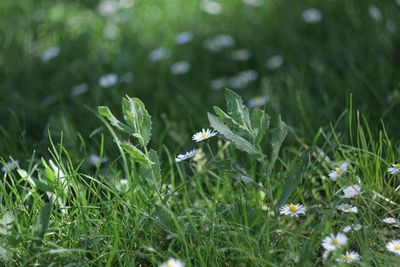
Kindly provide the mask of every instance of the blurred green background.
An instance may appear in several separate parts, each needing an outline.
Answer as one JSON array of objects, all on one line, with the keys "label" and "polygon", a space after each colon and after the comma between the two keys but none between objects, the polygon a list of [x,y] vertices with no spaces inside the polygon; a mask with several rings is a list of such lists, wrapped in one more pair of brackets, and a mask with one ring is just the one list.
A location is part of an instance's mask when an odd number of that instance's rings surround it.
[{"label": "blurred green background", "polygon": [[48,145],[48,132],[58,137],[63,130],[65,144],[72,148],[82,146],[83,142],[101,128],[102,124],[90,110],[100,105],[108,105],[113,110],[119,110],[121,98],[126,94],[140,98],[145,102],[154,122],[153,145],[160,147],[164,144],[178,148],[184,146],[181,140],[188,139],[186,134],[208,125],[206,113],[214,106],[223,103],[223,87],[233,88],[246,100],[259,96],[265,97],[268,112],[281,113],[284,119],[304,140],[311,140],[319,127],[334,123],[349,106],[351,93],[354,110],[360,110],[374,129],[381,126],[381,118],[391,138],[399,140],[400,66],[400,1],[392,0],[368,1],[331,0],[305,1],[281,0],[223,0],[219,1],[177,0],[117,0],[113,1],[85,0],[23,0],[19,1],[3,0],[0,4],[0,148],[1,154],[27,159],[35,148],[39,155],[46,152]]}]

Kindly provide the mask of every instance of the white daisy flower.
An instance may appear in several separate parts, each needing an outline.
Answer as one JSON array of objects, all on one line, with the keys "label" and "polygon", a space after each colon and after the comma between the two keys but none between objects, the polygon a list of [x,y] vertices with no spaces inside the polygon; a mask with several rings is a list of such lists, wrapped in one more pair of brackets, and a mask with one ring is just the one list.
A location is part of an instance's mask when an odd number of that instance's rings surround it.
[{"label": "white daisy flower", "polygon": [[388,168],[388,172],[391,174],[396,174],[400,173],[400,163],[395,163],[397,164],[392,164],[392,167],[390,168]]},{"label": "white daisy flower", "polygon": [[344,195],[341,197],[346,198],[354,198],[358,196],[361,192],[361,186],[359,185],[350,185],[352,186],[348,186],[345,188],[343,190]]},{"label": "white daisy flower", "polygon": [[216,15],[221,13],[222,11],[222,6],[217,2],[209,0],[203,0],[200,5],[200,7],[203,11],[212,15]]},{"label": "white daisy flower", "polygon": [[350,263],[361,260],[360,259],[360,255],[357,252],[353,251],[348,251],[343,255],[342,255],[337,259],[335,260],[338,262],[343,262]]},{"label": "white daisy flower", "polygon": [[185,264],[181,261],[177,259],[171,258],[170,257],[167,261],[159,265],[159,267],[184,267]]},{"label": "white daisy flower", "polygon": [[190,62],[186,61],[179,61],[174,63],[173,63],[170,68],[171,73],[175,75],[181,75],[186,73],[190,70],[191,66]]},{"label": "white daisy flower", "polygon": [[110,24],[106,25],[103,31],[105,37],[110,40],[115,40],[120,34],[120,30],[118,26],[114,24]]},{"label": "white daisy flower", "polygon": [[382,13],[380,9],[376,6],[374,5],[370,5],[368,8],[368,12],[371,18],[378,22],[381,22],[382,20]]},{"label": "white daisy flower", "polygon": [[386,249],[389,251],[398,255],[400,255],[400,240],[393,240],[389,242],[386,245]]},{"label": "white daisy flower", "polygon": [[217,78],[212,80],[210,83],[211,88],[214,90],[220,90],[226,87],[227,83],[227,82],[226,78],[222,77],[221,78]]},{"label": "white daisy flower", "polygon": [[231,53],[231,58],[236,61],[245,61],[251,58],[251,52],[247,49],[236,49],[238,50],[233,50]]},{"label": "white daisy flower", "polygon": [[118,82],[118,78],[117,74],[113,73],[108,73],[110,74],[102,75],[104,76],[100,77],[99,82],[100,87],[105,88],[106,88],[110,87],[114,85]]},{"label": "white daisy flower", "polygon": [[382,220],[382,221],[388,224],[393,224],[397,223],[397,220],[395,218],[391,217],[387,217]]},{"label": "white daisy flower", "polygon": [[308,23],[312,24],[313,23],[319,23],[322,19],[322,14],[319,9],[313,8],[309,8],[311,9],[307,9],[302,12],[302,17],[305,22]]},{"label": "white daisy flower", "polygon": [[257,96],[253,98],[252,98],[247,102],[247,106],[250,108],[260,107],[265,105],[268,101],[268,98],[264,96]]},{"label": "white daisy flower", "polygon": [[349,163],[345,162],[340,165],[340,166],[335,168],[335,169],[330,172],[329,176],[331,180],[336,181],[336,179],[340,177],[346,173],[347,171],[348,164]]},{"label": "white daisy flower", "polygon": [[262,0],[242,0],[243,2],[244,3],[250,6],[252,6],[257,7],[262,5],[263,4]]},{"label": "white daisy flower", "polygon": [[330,251],[334,251],[337,249],[346,245],[348,239],[346,235],[341,233],[338,233],[336,236],[333,234],[324,238],[322,244],[323,248]]},{"label": "white daisy flower", "polygon": [[300,204],[294,204],[290,203],[290,204],[283,206],[280,209],[280,214],[284,215],[288,215],[292,217],[297,217],[302,214],[305,214],[306,210],[306,208]]},{"label": "white daisy flower", "polygon": [[194,134],[192,137],[192,140],[198,142],[208,139],[218,134],[216,133],[218,132],[208,129],[202,129],[202,131]]},{"label": "white daisy flower", "polygon": [[175,36],[175,40],[176,44],[178,44],[182,45],[190,42],[193,38],[193,33],[188,31],[187,31],[179,33]]},{"label": "white daisy flower", "polygon": [[355,206],[354,206],[347,204],[341,203],[343,204],[340,204],[337,208],[337,209],[346,213],[358,213],[358,208]]},{"label": "white daisy flower", "polygon": [[175,162],[180,162],[191,158],[195,156],[197,152],[196,149],[194,149],[184,154],[180,154],[176,156]]},{"label": "white daisy flower", "polygon": [[273,70],[277,69],[283,65],[284,61],[283,57],[280,55],[274,55],[267,60],[266,64],[268,69]]},{"label": "white daisy flower", "polygon": [[61,50],[60,47],[56,46],[52,47],[51,47],[45,50],[42,55],[41,58],[43,62],[48,62],[52,59],[58,56]]},{"label": "white daisy flower", "polygon": [[16,169],[19,165],[19,161],[17,160],[12,160],[8,162],[3,165],[1,169],[3,173],[8,173]]},{"label": "white daisy flower", "polygon": [[119,6],[118,2],[110,0],[108,1],[104,1],[99,4],[99,13],[104,16],[106,16],[114,14],[119,10]]},{"label": "white daisy flower", "polygon": [[156,62],[161,60],[170,56],[170,50],[166,48],[162,47],[159,47],[150,52],[148,59],[153,62]]}]

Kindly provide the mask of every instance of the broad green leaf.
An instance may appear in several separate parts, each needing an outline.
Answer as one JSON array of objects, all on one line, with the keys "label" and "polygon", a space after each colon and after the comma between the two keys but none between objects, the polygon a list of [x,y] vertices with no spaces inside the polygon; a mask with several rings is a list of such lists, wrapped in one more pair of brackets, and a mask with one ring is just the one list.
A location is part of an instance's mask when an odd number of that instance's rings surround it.
[{"label": "broad green leaf", "polygon": [[109,120],[111,124],[112,125],[116,127],[119,130],[130,135],[134,133],[134,130],[128,126],[121,122],[115,117],[107,106],[99,106],[98,109],[98,113],[102,116]]},{"label": "broad green leaf", "polygon": [[249,130],[250,130],[250,119],[249,112],[248,108],[244,105],[242,100],[241,97],[231,90],[227,89],[225,91],[225,97],[229,114],[238,122],[244,126]]},{"label": "broad green leaf", "polygon": [[40,246],[47,230],[48,229],[52,207],[51,203],[47,203],[42,206],[38,215],[36,223],[35,236],[37,238],[34,244],[37,246]]},{"label": "broad green leaf", "polygon": [[157,188],[160,188],[161,184],[161,172],[159,159],[157,154],[155,150],[150,150],[148,154],[149,158],[153,163],[150,167],[141,167],[140,170],[141,175],[145,177],[146,181]]},{"label": "broad green leaf", "polygon": [[281,195],[275,207],[275,210],[278,211],[281,206],[286,203],[286,202],[290,196],[301,182],[307,171],[309,166],[312,152],[312,147],[303,152],[302,156],[294,162],[290,168],[288,176],[282,189]]},{"label": "broad green leaf", "polygon": [[251,116],[251,122],[254,133],[256,135],[255,140],[255,144],[260,144],[269,127],[270,117],[270,116],[263,111],[257,108],[256,108],[252,111]]},{"label": "broad green leaf", "polygon": [[262,155],[260,153],[252,144],[242,137],[236,134],[226,125],[217,117],[209,113],[208,114],[208,118],[211,125],[216,131],[222,135],[228,140],[232,142],[237,148],[252,155],[254,155],[258,157],[258,158],[262,158]]},{"label": "broad green leaf", "polygon": [[149,160],[143,152],[136,147],[128,143],[122,143],[121,146],[130,156],[132,160],[136,161],[143,166],[147,168],[150,168],[151,165],[154,164],[153,162]]},{"label": "broad green leaf", "polygon": [[237,129],[237,130],[245,136],[250,139],[254,138],[254,134],[244,125],[243,125],[238,122],[233,118],[229,115],[224,112],[223,110],[216,106],[214,106],[214,110],[216,113],[225,124],[231,128]]},{"label": "broad green leaf", "polygon": [[278,123],[275,129],[273,130],[271,139],[271,143],[272,149],[270,161],[266,174],[266,179],[269,179],[269,177],[271,173],[279,154],[280,149],[283,142],[287,134],[287,125],[282,121],[280,115],[278,118]]}]

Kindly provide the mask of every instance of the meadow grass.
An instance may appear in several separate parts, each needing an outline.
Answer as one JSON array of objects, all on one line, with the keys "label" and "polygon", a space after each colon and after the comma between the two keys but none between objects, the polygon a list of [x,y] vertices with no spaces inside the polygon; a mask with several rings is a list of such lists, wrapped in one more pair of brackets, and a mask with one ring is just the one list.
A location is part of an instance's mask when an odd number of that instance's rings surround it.
[{"label": "meadow grass", "polygon": [[[0,190],[0,265],[11,266],[160,266],[172,257],[188,266],[341,266],[344,253],[354,251],[361,257],[352,264],[360,266],[400,266],[399,250],[396,246],[386,247],[391,241],[399,239],[399,167],[391,165],[400,162],[398,112],[399,102],[399,1],[262,1],[261,6],[252,6],[238,0],[217,0],[222,8],[221,14],[212,14],[200,2],[180,0],[167,1],[155,0],[120,1],[117,10],[100,8],[103,1],[0,1],[0,29],[3,33],[0,42],[0,161],[2,166]],[[183,45],[176,42],[176,35],[183,32],[190,32],[193,38]],[[344,245],[334,244],[331,235],[345,234],[348,238]],[[218,51],[206,47],[218,38],[225,46]],[[305,10],[317,17],[317,21],[307,22]],[[159,48],[167,49],[166,57],[156,61],[151,58],[164,54]],[[217,136],[199,131],[208,128],[216,131]],[[167,266],[180,266],[178,261]]]}]

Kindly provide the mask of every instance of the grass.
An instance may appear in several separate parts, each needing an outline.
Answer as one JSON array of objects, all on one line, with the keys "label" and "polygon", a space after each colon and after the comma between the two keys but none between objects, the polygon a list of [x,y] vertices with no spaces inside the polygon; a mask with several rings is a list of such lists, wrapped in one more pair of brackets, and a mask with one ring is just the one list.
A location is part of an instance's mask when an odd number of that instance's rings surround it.
[{"label": "grass", "polygon": [[[9,266],[157,266],[171,257],[182,260],[188,266],[342,266],[335,260],[345,251],[354,250],[362,256],[357,266],[399,266],[400,258],[385,248],[387,242],[398,239],[399,227],[382,222],[385,217],[399,218],[399,176],[389,174],[387,169],[400,158],[397,110],[399,105],[398,71],[399,39],[398,30],[391,30],[390,25],[399,25],[398,6],[395,1],[266,1],[259,7],[251,7],[238,0],[220,1],[224,11],[218,15],[207,14],[193,1],[137,1],[133,5],[106,16],[99,14],[98,1],[37,1],[1,1],[0,7],[0,27],[2,31],[0,59],[0,162],[5,164],[13,159],[20,160],[16,167],[2,173],[0,200],[0,263]],[[244,70],[257,70],[257,79],[236,92],[211,89],[210,81],[219,77],[229,78]],[[324,262],[322,240],[330,234],[342,232],[346,226],[358,224],[363,227],[346,233],[349,243]],[[204,49],[203,41],[220,33],[229,34],[235,39],[235,46],[216,53]],[[297,218],[281,215],[278,208],[289,203],[300,203],[307,208],[306,214]],[[319,8],[323,17],[320,23],[308,24],[301,19],[302,11],[310,7]],[[199,129],[208,127],[218,130],[219,135],[195,144],[190,137]],[[153,49],[161,46],[171,49],[170,57],[160,62],[151,62],[147,57]],[[187,59],[191,64],[191,70],[183,75],[171,75],[170,64]],[[343,187],[361,184],[363,194],[353,199],[342,199]],[[118,74],[119,82],[107,89],[99,86],[99,78],[108,73]],[[234,61],[231,57],[232,50],[246,47],[253,54],[248,61]],[[267,105],[248,110],[244,103],[256,95],[268,97]],[[174,36],[182,31],[191,31],[195,38],[186,45],[175,45]],[[336,181],[329,179],[328,174],[343,162],[348,162],[348,171]],[[280,54],[285,61],[281,67],[274,70],[266,68],[266,60]],[[195,158],[176,163],[175,156],[193,148],[198,149]],[[51,46],[60,47],[60,54],[47,62],[40,57]],[[342,202],[358,207],[358,214],[346,213],[336,210]],[[77,96],[71,95],[71,87],[85,83],[89,90]],[[372,19],[368,11],[373,4],[383,13],[379,19]],[[118,29],[116,36],[106,36],[107,28]],[[132,81],[122,79],[127,72],[133,75]]]}]

